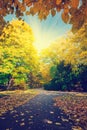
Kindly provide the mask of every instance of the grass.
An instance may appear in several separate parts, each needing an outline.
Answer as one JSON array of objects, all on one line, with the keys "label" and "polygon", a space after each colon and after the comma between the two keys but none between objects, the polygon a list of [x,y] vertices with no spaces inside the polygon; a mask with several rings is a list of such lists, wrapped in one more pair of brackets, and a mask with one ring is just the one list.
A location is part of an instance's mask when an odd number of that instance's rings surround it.
[{"label": "grass", "polygon": [[19,94],[25,94],[23,93],[27,94],[25,93],[30,94],[37,94],[37,92],[33,89],[30,89],[26,90],[21,90],[9,91],[10,90],[6,91],[2,91],[1,90],[0,95],[6,95]]}]

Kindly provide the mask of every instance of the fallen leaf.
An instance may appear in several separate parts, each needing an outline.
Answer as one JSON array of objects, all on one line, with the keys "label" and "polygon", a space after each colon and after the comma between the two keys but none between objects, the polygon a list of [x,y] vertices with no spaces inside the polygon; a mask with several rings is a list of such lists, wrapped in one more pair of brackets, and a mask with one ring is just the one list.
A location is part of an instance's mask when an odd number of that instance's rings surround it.
[{"label": "fallen leaf", "polygon": [[50,124],[54,123],[50,120],[46,119],[45,119],[44,122]]},{"label": "fallen leaf", "polygon": [[50,114],[54,114],[54,112],[52,111],[50,111]]},{"label": "fallen leaf", "polygon": [[57,125],[61,125],[62,124],[58,122],[54,123]]},{"label": "fallen leaf", "polygon": [[20,124],[20,126],[24,126],[26,124],[24,122]]}]

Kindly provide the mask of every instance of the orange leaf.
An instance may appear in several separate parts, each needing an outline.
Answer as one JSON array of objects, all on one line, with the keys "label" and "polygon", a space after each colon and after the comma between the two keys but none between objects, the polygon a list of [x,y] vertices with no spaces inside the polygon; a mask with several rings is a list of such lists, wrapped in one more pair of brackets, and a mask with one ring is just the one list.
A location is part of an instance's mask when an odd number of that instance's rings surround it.
[{"label": "orange leaf", "polygon": [[67,13],[65,14],[69,13],[69,11],[68,4],[65,4],[64,7],[64,13]]},{"label": "orange leaf", "polygon": [[51,11],[52,16],[55,16],[56,12],[53,8]]},{"label": "orange leaf", "polygon": [[62,1],[63,0],[56,0],[56,4],[59,5]]},{"label": "orange leaf", "polygon": [[69,19],[69,15],[64,13],[63,11],[62,16],[62,20],[66,23],[68,23]]},{"label": "orange leaf", "polygon": [[87,15],[87,6],[84,10],[86,17]]},{"label": "orange leaf", "polygon": [[26,15],[30,15],[30,11],[26,11]]},{"label": "orange leaf", "polygon": [[59,7],[61,6],[57,7],[57,12],[60,12],[61,11],[61,7]]},{"label": "orange leaf", "polygon": [[73,8],[77,8],[79,4],[79,0],[71,0],[71,5]]}]

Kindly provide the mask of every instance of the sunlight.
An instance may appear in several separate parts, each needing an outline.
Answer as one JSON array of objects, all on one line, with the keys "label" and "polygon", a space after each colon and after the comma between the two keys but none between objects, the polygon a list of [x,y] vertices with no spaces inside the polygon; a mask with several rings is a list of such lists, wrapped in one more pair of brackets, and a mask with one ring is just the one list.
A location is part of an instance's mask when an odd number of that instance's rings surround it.
[{"label": "sunlight", "polygon": [[0,3],[0,130],[49,130],[51,129],[56,130],[60,130],[64,129],[69,130],[87,130],[87,18],[87,0],[1,0]]},{"label": "sunlight", "polygon": [[[35,41],[34,44],[37,49],[39,52],[43,49],[48,47],[51,43],[57,39],[58,39],[58,37],[62,36],[72,27],[69,25],[65,25],[62,21],[61,19],[60,21],[60,14],[56,15],[55,17],[52,17],[50,14],[46,20],[40,21],[37,16],[30,16],[32,15],[26,17],[26,15],[24,18],[27,23],[29,23],[29,24],[31,27],[33,31],[35,37]],[[66,26],[63,26],[64,25]]]},{"label": "sunlight", "polygon": [[[44,31],[43,36],[39,31],[37,35],[36,35],[34,44],[38,51],[40,51],[45,48],[46,48],[55,40],[57,39],[54,37],[53,38],[52,32],[45,32]],[[40,38],[38,34],[42,35],[40,36]]]},{"label": "sunlight", "polygon": [[[51,15],[48,16],[46,20],[39,20],[37,15],[31,16],[33,15],[26,16],[25,14],[23,17],[24,21],[25,21],[30,25],[32,29],[34,34],[35,40],[34,44],[36,48],[39,52],[43,49],[47,47],[57,39],[58,39],[58,37],[65,35],[67,32],[68,31],[71,29],[71,25],[70,24],[66,24],[62,21],[61,17],[61,13],[58,13],[60,14],[56,14],[53,18]],[[16,16],[10,15],[8,15],[5,17],[6,21],[10,21],[17,18],[14,17]]]},{"label": "sunlight", "polygon": [[47,22],[46,21],[42,21],[42,22],[38,19],[34,19],[32,22],[30,21],[31,24],[30,24],[33,30],[35,38],[35,40],[34,44],[38,51],[40,51],[45,48],[49,46],[51,42],[52,43],[55,39],[56,41],[56,39],[58,36],[58,31],[54,28],[57,26],[53,25],[54,26],[50,25],[52,26],[46,26]]}]

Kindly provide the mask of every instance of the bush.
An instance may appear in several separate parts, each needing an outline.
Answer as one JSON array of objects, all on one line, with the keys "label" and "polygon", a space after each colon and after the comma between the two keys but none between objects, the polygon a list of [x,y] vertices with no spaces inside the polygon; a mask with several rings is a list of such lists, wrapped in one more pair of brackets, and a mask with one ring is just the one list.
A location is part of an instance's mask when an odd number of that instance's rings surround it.
[{"label": "bush", "polygon": [[70,85],[71,86],[72,75],[73,77],[72,69],[70,64],[66,65],[65,66],[64,61],[61,62],[57,65],[55,74],[53,78],[50,82],[49,84],[45,85],[44,89],[45,87],[45,89],[54,90],[63,90],[61,91],[70,90],[71,89]]},{"label": "bush", "polygon": [[44,89],[49,90],[55,90],[68,91],[66,90],[70,91],[74,90],[75,91],[85,91],[86,93],[87,89],[87,66],[85,65],[81,65],[78,67],[78,71],[76,72],[75,73],[72,69],[72,66],[69,64],[65,65],[64,61],[61,61],[57,66],[55,71],[56,71],[54,76],[50,82],[44,85]]},{"label": "bush", "polygon": [[84,92],[87,92],[87,65],[85,65],[81,64],[79,67],[79,72],[80,70],[78,77],[78,81],[79,81]]},{"label": "bush", "polygon": [[0,73],[0,90],[6,90],[8,85],[9,80],[11,76],[10,74],[4,73]]}]

